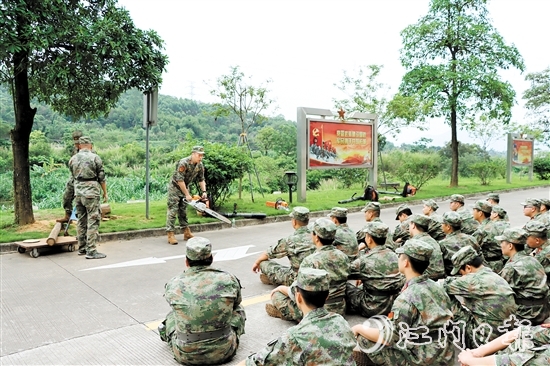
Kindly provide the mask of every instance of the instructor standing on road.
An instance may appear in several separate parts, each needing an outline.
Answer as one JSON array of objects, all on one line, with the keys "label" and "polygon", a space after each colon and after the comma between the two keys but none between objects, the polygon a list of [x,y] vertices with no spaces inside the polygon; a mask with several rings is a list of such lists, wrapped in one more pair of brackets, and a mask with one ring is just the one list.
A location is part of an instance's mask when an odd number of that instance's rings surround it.
[{"label": "instructor standing on road", "polygon": [[82,136],[79,140],[80,151],[69,160],[69,166],[74,182],[74,186],[76,206],[76,211],[78,219],[77,232],[79,247],[79,255],[86,255],[86,259],[98,259],[105,258],[106,254],[98,253],[96,249],[96,245],[99,236],[98,231],[101,219],[100,202],[100,193],[103,192],[104,203],[108,201],[103,163],[100,157],[96,154],[92,152],[92,140],[88,137]]},{"label": "instructor standing on road", "polygon": [[201,163],[204,156],[204,148],[201,146],[194,146],[191,155],[180,160],[177,165],[174,173],[168,185],[167,215],[166,228],[168,239],[168,243],[173,245],[178,244],[175,234],[175,221],[177,216],[184,235],[183,239],[187,240],[193,237],[188,226],[187,216],[186,211],[187,205],[186,201],[191,201],[192,197],[189,190],[189,186],[193,181],[198,181],[202,192],[202,198],[207,198],[206,187],[204,173],[204,165]]}]

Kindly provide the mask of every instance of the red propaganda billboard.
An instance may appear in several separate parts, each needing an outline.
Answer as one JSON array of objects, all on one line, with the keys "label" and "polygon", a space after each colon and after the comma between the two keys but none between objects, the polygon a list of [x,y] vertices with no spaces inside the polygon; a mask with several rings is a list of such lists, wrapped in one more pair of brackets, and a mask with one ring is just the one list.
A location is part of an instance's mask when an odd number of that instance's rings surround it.
[{"label": "red propaganda billboard", "polygon": [[308,141],[307,168],[313,169],[334,168],[372,168],[373,164],[373,124],[340,121],[322,120],[314,120],[308,119]]},{"label": "red propaganda billboard", "polygon": [[517,166],[518,165],[531,165],[533,156],[533,140],[528,140],[512,139],[513,146],[512,151],[512,164]]}]

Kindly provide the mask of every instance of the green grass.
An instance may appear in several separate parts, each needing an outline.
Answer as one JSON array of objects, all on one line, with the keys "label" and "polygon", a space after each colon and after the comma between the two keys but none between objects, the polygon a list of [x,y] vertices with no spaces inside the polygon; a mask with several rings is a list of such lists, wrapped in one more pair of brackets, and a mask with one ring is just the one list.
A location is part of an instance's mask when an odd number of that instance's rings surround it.
[{"label": "green grass", "polygon": [[[166,200],[149,202],[149,219],[145,218],[145,203],[110,203],[111,209],[111,220],[101,222],[100,233],[156,228],[161,228],[165,226],[166,211]],[[505,179],[495,180],[488,186],[481,186],[477,179],[460,178],[459,182],[460,186],[455,188],[449,188],[449,180],[435,179],[426,184],[414,197],[403,198],[399,196],[391,195],[396,199],[392,202],[399,202],[449,196],[454,193],[467,194],[495,191],[526,187],[549,186],[550,181],[543,181],[535,178],[530,183],[526,177],[513,176],[512,184],[506,184]],[[14,225],[13,211],[0,211],[0,242],[8,242],[47,237],[51,229],[55,223],[55,219],[63,216],[62,207],[58,209],[44,209],[33,212],[38,223],[20,228]],[[337,201],[349,198],[356,192],[359,197],[363,192],[363,188],[357,185],[349,189],[329,189],[307,192],[307,203],[298,203],[296,193],[293,193],[293,206],[304,205],[312,211],[328,210],[338,205]],[[279,197],[288,201],[288,192],[279,195],[267,194],[263,197],[258,193],[254,193],[255,203],[251,200],[249,192],[243,192],[242,199],[231,197],[219,211],[226,212],[233,212],[233,203],[237,203],[237,212],[263,212],[271,216],[288,214],[283,210],[276,210],[265,205],[265,201],[274,201]],[[211,218],[198,217],[192,209],[188,209],[188,218],[190,224],[213,222],[218,220]],[[356,201],[351,203],[340,205],[346,207],[362,207],[366,201]],[[75,236],[74,224],[69,232]],[[326,184],[327,188],[333,186]]]}]

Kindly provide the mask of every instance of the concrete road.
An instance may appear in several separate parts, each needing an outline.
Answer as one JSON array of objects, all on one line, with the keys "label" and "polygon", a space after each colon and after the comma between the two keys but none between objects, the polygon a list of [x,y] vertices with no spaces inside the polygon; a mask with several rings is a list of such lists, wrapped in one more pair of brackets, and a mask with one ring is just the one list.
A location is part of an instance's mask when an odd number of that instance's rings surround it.
[{"label": "concrete road", "polygon": [[[122,241],[102,242],[99,250],[108,256],[104,260],[87,260],[73,252],[43,254],[37,258],[17,253],[1,254],[1,342],[0,365],[85,365],[102,364],[125,365],[176,364],[165,343],[160,341],[156,329],[158,324],[170,310],[163,297],[165,283],[184,269],[185,243],[174,246],[168,245],[164,236]],[[240,348],[234,360],[229,365],[235,364],[279,335],[293,323],[269,317],[263,310],[273,287],[261,284],[257,274],[252,273],[251,268],[256,257],[279,239],[292,233],[290,222],[284,222],[200,233],[212,241],[216,253],[214,265],[235,274],[241,281],[245,308],[247,313],[246,334],[242,336]],[[501,194],[501,204],[508,212],[513,226],[522,226],[527,220],[519,203],[527,197],[549,197],[548,187]],[[382,210],[381,219],[393,228],[397,223],[395,219],[395,207]],[[351,213],[348,223],[356,231],[364,225],[363,213]],[[448,201],[441,201],[438,212],[442,213],[449,210]],[[365,320],[360,317],[346,317],[352,326]],[[414,213],[421,213],[421,205],[411,206]],[[466,205],[471,204],[481,196],[468,198]]]}]

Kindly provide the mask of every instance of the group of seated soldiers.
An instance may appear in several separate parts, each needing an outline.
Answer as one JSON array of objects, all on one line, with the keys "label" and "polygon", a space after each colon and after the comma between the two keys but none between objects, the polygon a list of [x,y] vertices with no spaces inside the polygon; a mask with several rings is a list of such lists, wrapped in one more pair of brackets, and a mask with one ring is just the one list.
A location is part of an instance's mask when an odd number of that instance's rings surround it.
[{"label": "group of seated soldiers", "polygon": [[[421,214],[414,214],[405,203],[396,208],[397,227],[392,231],[380,218],[381,204],[370,201],[363,209],[366,225],[355,234],[347,225],[347,208],[334,207],[328,216],[309,223],[309,209],[296,206],[290,215],[294,233],[271,247],[254,262],[253,271],[259,272],[262,283],[278,286],[271,292],[271,302],[266,305],[266,312],[271,316],[298,322],[305,318],[297,294],[302,292],[297,276],[306,269],[323,270],[328,278],[328,295],[323,305],[327,311],[342,315],[356,314],[379,321],[351,327],[361,352],[353,352],[356,364],[395,365],[453,365],[455,346],[464,351],[458,356],[463,365],[493,364],[504,365],[530,365],[547,364],[550,359],[550,330],[541,324],[550,322],[550,240],[550,199],[529,199],[522,203],[524,212],[530,219],[523,227],[510,227],[506,211],[500,206],[498,194],[490,194],[486,200],[479,200],[469,209],[464,206],[464,197],[455,193],[450,200],[450,211],[437,215],[438,205],[434,200],[426,200]],[[524,346],[523,334],[536,335],[521,356],[517,356],[517,347],[490,347],[490,342],[510,331],[509,338]],[[325,339],[323,344],[313,342],[310,348],[324,347],[332,351],[332,358],[348,365],[349,354],[335,355],[349,350]],[[274,259],[288,257],[291,266],[284,266]],[[252,355],[245,364],[270,364],[255,361]],[[486,357],[490,353],[503,349],[502,355]]]}]

